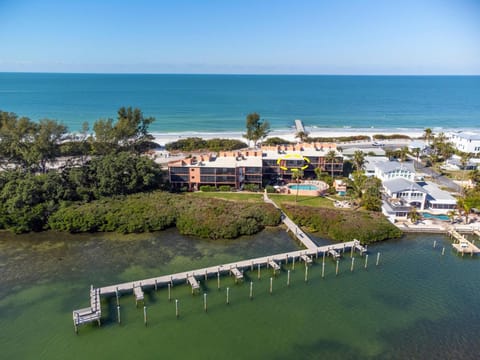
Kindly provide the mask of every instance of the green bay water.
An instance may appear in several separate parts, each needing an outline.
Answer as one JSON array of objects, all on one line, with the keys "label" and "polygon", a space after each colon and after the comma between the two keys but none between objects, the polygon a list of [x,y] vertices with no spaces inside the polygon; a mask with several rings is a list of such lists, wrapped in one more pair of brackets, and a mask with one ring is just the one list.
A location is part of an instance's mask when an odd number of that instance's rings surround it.
[{"label": "green bay water", "polygon": [[[451,251],[450,239],[440,235],[412,235],[370,246],[368,270],[364,270],[364,258],[356,256],[354,272],[350,272],[351,259],[347,253],[340,262],[340,273],[335,277],[335,262],[327,258],[325,279],[321,279],[321,259],[310,267],[306,284],[304,264],[287,265],[273,281],[273,294],[269,294],[270,270],[262,269],[260,281],[256,271],[247,271],[245,283],[235,284],[232,278],[222,277],[219,291],[216,279],[201,280],[202,292],[208,293],[208,313],[203,310],[203,295],[192,296],[188,286],[179,284],[173,288],[172,296],[180,302],[180,318],[176,320],[174,302],[168,302],[166,288],[146,292],[148,326],[144,326],[142,306],[137,307],[131,294],[120,297],[122,325],[116,324],[115,298],[102,300],[102,327],[92,324],[81,326],[78,335],[74,335],[71,310],[89,305],[89,285],[101,286],[248,258],[298,249],[298,245],[281,229],[271,229],[254,236],[226,242],[214,242],[180,236],[175,230],[141,235],[73,235],[46,233],[17,236],[1,233],[0,244],[0,357],[7,359],[155,359],[160,358],[249,359],[476,359],[480,350],[478,338],[480,327],[478,307],[480,295],[479,279],[480,259],[458,256]],[[249,299],[249,281],[254,283],[254,300]],[[230,286],[230,305],[225,305],[225,289]],[[286,287],[287,269],[291,269],[291,286]],[[380,266],[375,266],[376,252],[381,252]],[[443,245],[446,249],[445,256],[440,255]]]}]

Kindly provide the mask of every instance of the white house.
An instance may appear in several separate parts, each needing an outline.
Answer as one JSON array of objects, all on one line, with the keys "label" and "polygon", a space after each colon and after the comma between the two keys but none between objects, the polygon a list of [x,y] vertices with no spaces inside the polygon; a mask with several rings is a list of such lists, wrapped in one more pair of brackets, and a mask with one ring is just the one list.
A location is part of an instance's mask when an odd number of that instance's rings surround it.
[{"label": "white house", "polygon": [[384,161],[386,162],[380,162],[375,164],[375,176],[381,180],[382,182],[400,177],[414,182],[415,176],[415,172],[414,165],[410,162]]},{"label": "white house", "polygon": [[476,154],[480,153],[480,133],[458,131],[460,132],[456,132],[448,133],[447,136],[448,140],[453,143],[457,150],[468,153]]},{"label": "white house", "polygon": [[422,187],[416,183],[401,177],[397,177],[397,178],[389,180],[383,182],[383,186],[385,193],[389,198],[394,199],[399,199],[403,200],[402,204],[409,206],[413,206],[420,210],[424,210],[426,203],[427,195],[427,191]]}]

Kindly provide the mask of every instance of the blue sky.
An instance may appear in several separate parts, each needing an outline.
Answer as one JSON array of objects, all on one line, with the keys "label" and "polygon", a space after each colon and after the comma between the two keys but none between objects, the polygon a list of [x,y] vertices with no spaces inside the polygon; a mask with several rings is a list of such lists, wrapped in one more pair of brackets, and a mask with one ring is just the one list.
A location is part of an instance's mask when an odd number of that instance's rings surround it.
[{"label": "blue sky", "polygon": [[175,0],[165,1],[37,0],[0,0],[0,71],[172,73],[355,74],[480,74],[480,0],[291,0]]}]

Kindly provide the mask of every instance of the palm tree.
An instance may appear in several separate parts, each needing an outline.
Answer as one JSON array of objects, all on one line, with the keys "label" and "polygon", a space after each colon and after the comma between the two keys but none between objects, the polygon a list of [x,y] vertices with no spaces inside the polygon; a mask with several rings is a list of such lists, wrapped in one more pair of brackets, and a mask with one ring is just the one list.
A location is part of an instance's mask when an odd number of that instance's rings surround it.
[{"label": "palm tree", "polygon": [[297,170],[292,172],[292,178],[296,180],[297,185],[295,201],[296,203],[298,199],[299,184],[299,182],[303,177],[304,175],[303,170],[298,170],[297,168]]},{"label": "palm tree", "polygon": [[427,145],[430,145],[430,141],[432,138],[432,129],[428,128],[427,127],[424,131],[424,137],[427,143]]},{"label": "palm tree", "polygon": [[456,211],[454,210],[449,210],[447,214],[449,218],[451,223],[453,224],[455,219]]},{"label": "palm tree", "polygon": [[334,177],[334,166],[336,162],[336,154],[335,150],[331,150],[326,154],[325,159],[325,165],[330,164],[331,176],[333,180]]},{"label": "palm tree", "polygon": [[413,224],[418,222],[419,221],[421,216],[418,212],[415,206],[413,206],[410,210],[407,216],[407,217]]},{"label": "palm tree", "polygon": [[401,162],[405,162],[405,161],[407,158],[408,153],[408,149],[407,147],[403,147],[399,150],[398,154]]},{"label": "palm tree", "polygon": [[295,137],[299,139],[301,143],[302,142],[307,142],[309,137],[309,136],[308,132],[300,131],[296,133]]},{"label": "palm tree", "polygon": [[413,156],[414,154],[418,162],[420,153],[420,148],[415,148],[413,149],[412,150]]},{"label": "palm tree", "polygon": [[472,207],[471,201],[464,196],[464,197],[458,199],[457,201],[457,205],[458,209],[464,213],[465,217],[465,223],[468,224],[468,217],[471,210],[473,206]]},{"label": "palm tree", "polygon": [[366,161],[364,152],[360,150],[358,150],[354,152],[353,156],[353,160],[355,167],[357,171],[361,171],[364,167]]}]

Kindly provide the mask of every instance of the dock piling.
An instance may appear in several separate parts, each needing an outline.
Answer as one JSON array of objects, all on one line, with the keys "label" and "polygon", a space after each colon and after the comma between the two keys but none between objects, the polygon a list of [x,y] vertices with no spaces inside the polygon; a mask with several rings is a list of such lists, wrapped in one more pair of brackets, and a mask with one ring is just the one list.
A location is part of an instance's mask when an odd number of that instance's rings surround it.
[{"label": "dock piling", "polygon": [[290,270],[288,270],[287,273],[287,286],[290,286]]},{"label": "dock piling", "polygon": [[364,265],[365,269],[367,269],[368,263],[368,254],[366,254],[365,259],[365,267]]},{"label": "dock piling", "polygon": [[436,240],[434,240],[433,244],[433,248],[436,248]]},{"label": "dock piling", "polygon": [[176,317],[178,320],[179,316],[179,300],[177,299],[175,299],[175,307]]},{"label": "dock piling", "polygon": [[156,292],[158,289],[157,285],[157,281],[155,278],[155,281],[154,288]]},{"label": "dock piling", "polygon": [[257,271],[258,275],[258,279],[262,278],[261,277],[261,275],[260,264],[257,265],[258,270]]},{"label": "dock piling", "polygon": [[119,325],[121,322],[120,307],[121,306],[117,305],[117,319]]},{"label": "dock piling", "polygon": [[171,301],[171,283],[168,283],[168,301]]},{"label": "dock piling", "polygon": [[207,311],[207,293],[204,293],[204,309],[206,313]]},{"label": "dock piling", "polygon": [[251,280],[250,285],[250,293],[249,295],[251,301],[253,298],[253,283]]},{"label": "dock piling", "polygon": [[338,275],[339,267],[339,260],[336,260],[336,275]]},{"label": "dock piling", "polygon": [[352,257],[351,268],[351,272],[353,272],[354,268],[354,263],[355,259],[356,258]]},{"label": "dock piling", "polygon": [[273,290],[273,279],[274,278],[270,277],[270,294],[272,294]]},{"label": "dock piling", "polygon": [[226,290],[226,303],[228,306],[229,302],[229,287],[227,287]]},{"label": "dock piling", "polygon": [[144,323],[146,327],[147,325],[147,308],[145,305],[143,309],[144,319]]},{"label": "dock piling", "polygon": [[322,262],[322,278],[324,278],[325,266],[325,262]]},{"label": "dock piling", "polygon": [[305,263],[305,282],[309,281],[308,280],[308,265],[309,264]]},{"label": "dock piling", "polygon": [[220,290],[220,274],[218,270],[217,273],[217,289]]},{"label": "dock piling", "polygon": [[377,253],[376,266],[380,265],[379,264],[380,254],[380,252]]},{"label": "dock piling", "polygon": [[119,305],[119,295],[118,288],[117,286],[115,291],[116,297],[116,301],[118,307]]},{"label": "dock piling", "polygon": [[445,253],[445,247],[443,247],[442,250],[442,257]]},{"label": "dock piling", "polygon": [[293,256],[292,265],[292,270],[296,269],[295,268],[295,256]]}]

